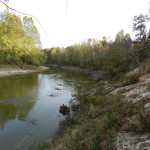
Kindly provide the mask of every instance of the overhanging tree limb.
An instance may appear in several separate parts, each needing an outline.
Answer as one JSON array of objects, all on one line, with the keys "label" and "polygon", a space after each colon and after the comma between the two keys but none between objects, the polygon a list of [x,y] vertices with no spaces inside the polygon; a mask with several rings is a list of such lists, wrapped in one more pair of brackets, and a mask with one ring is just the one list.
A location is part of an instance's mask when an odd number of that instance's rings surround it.
[{"label": "overhanging tree limb", "polygon": [[[44,32],[48,37],[54,39],[50,36],[49,35],[45,30],[39,20],[33,15],[21,12],[15,9],[10,7],[4,2],[0,0],[1,3],[5,5],[5,6],[11,10],[12,10],[23,15],[33,17],[39,24]],[[5,0],[5,1],[6,1],[7,0]]]}]

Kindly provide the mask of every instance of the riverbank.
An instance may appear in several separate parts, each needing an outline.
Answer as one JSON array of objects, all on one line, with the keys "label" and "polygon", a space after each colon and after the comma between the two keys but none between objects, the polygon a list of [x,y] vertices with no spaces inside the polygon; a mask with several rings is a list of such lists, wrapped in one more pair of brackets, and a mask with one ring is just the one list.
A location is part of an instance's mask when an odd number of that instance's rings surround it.
[{"label": "riverbank", "polygon": [[17,67],[19,66],[11,65],[0,65],[0,77],[10,76],[15,75],[27,74],[32,73],[45,71],[45,70],[49,69],[49,67],[43,66],[32,66],[28,65],[23,68]]},{"label": "riverbank", "polygon": [[46,67],[55,67],[60,68],[66,70],[75,72],[79,72],[89,74],[90,72],[90,70],[88,69],[83,68],[79,67],[70,66],[66,66],[54,64],[45,64]]},{"label": "riverbank", "polygon": [[102,79],[102,76],[101,71],[97,71],[99,70],[95,71],[91,70],[87,68],[76,67],[72,66],[66,66],[54,64],[46,64],[43,66],[50,67],[55,67],[66,70],[70,71],[75,72],[86,74],[89,76],[90,76],[91,79],[95,81],[98,81]]},{"label": "riverbank", "polygon": [[148,118],[150,117],[150,91],[149,93],[150,85],[150,68],[145,69],[147,70],[142,70],[140,74],[138,72],[132,72],[129,76],[129,74],[122,76],[122,78],[116,81],[102,81],[102,80],[95,82],[95,86],[93,88],[89,89],[84,88],[83,91],[80,91],[77,96],[81,104],[78,109],[73,115],[69,116],[67,120],[63,123],[63,129],[50,140],[49,145],[49,149],[56,150],[61,150],[65,149],[72,150],[101,150],[99,149],[108,150],[124,150],[122,149],[131,150],[138,150],[150,148],[150,127],[150,122]]}]

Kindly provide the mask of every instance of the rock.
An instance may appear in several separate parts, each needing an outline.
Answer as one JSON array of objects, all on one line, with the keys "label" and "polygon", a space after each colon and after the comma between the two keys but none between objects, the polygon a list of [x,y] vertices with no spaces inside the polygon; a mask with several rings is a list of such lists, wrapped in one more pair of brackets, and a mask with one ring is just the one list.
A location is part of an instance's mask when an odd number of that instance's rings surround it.
[{"label": "rock", "polygon": [[98,92],[97,88],[93,88],[90,92],[92,96],[96,95]]},{"label": "rock", "polygon": [[150,139],[149,134],[138,135],[131,133],[119,133],[117,138],[116,139],[116,149],[119,150],[149,150],[150,148]]},{"label": "rock", "polygon": [[76,97],[76,94],[71,94],[72,97]]},{"label": "rock", "polygon": [[92,71],[91,76],[91,78],[97,82],[101,80],[102,80],[102,74],[98,71]]},{"label": "rock", "polygon": [[145,109],[149,109],[150,107],[150,102],[148,103],[144,106]]},{"label": "rock", "polygon": [[150,74],[147,74],[143,75],[141,78],[140,76],[140,81],[150,81]]},{"label": "rock", "polygon": [[56,88],[54,89],[56,90],[60,90],[62,89]]},{"label": "rock", "polygon": [[63,86],[62,84],[58,84],[56,85]]},{"label": "rock", "polygon": [[76,111],[79,107],[79,104],[75,104],[71,106],[72,110],[72,111]]},{"label": "rock", "polygon": [[128,81],[124,81],[121,86],[123,87],[126,86],[130,85],[130,81],[126,80]]}]

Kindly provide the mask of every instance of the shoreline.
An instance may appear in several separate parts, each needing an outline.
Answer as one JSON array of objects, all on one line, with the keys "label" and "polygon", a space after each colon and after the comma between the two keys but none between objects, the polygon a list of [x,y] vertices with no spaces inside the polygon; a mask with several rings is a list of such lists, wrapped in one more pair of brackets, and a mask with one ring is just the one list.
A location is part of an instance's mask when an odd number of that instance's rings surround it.
[{"label": "shoreline", "polygon": [[80,72],[88,74],[91,72],[89,69],[79,67],[73,66],[57,65],[58,64],[46,64],[43,66],[50,67],[56,67],[66,70],[76,72]]},{"label": "shoreline", "polygon": [[34,66],[27,66],[27,67],[23,69],[17,66],[3,66],[5,67],[1,67],[0,70],[0,77],[12,76],[17,75],[29,74],[32,73],[41,72],[49,69],[49,67],[43,66],[36,67]]},{"label": "shoreline", "polygon": [[[149,116],[150,105],[149,99],[150,97],[150,72],[143,71],[142,75],[136,77],[136,73],[135,72],[125,78],[116,82],[112,83],[96,81],[94,87],[80,92],[77,96],[78,100],[82,103],[72,116],[68,115],[66,119],[62,122],[61,122],[57,132],[53,136],[52,138],[47,141],[48,149],[61,150],[67,148],[73,150],[79,149],[88,150],[93,149],[96,145],[96,149],[107,148],[105,149],[110,149],[122,150],[122,147],[126,148],[131,147],[141,147],[141,150],[145,148],[150,139],[150,132],[149,123],[147,115]],[[134,84],[132,81],[133,77],[137,78],[137,80]],[[65,67],[66,70],[74,67]],[[90,76],[94,72],[90,71]],[[138,116],[141,115],[142,119]],[[60,67],[55,65],[54,67]],[[91,140],[93,142],[90,144]],[[150,146],[148,144],[148,149]],[[127,83],[126,85],[123,83]]]},{"label": "shoreline", "polygon": [[101,71],[97,70],[96,71],[85,68],[78,67],[74,66],[67,66],[63,65],[51,64],[46,64],[43,66],[50,67],[58,67],[58,68],[74,72],[81,73],[89,75],[91,79],[97,82],[101,80],[103,78],[102,75]]},{"label": "shoreline", "polygon": [[[150,97],[150,74],[148,71],[147,73],[143,71],[143,75],[136,77],[139,79],[134,83],[129,83],[130,79],[132,82],[132,78],[130,76],[120,81],[113,83],[109,83],[105,81],[101,82],[101,71],[91,71],[87,69],[78,67],[53,65],[48,64],[48,65],[38,67],[32,66],[25,66],[23,69],[16,66],[0,66],[0,77],[23,74],[26,74],[44,71],[52,67],[58,67],[58,68],[70,71],[82,73],[86,73],[92,79],[96,81],[93,87],[82,91],[77,94],[76,97],[81,103],[76,111],[72,115],[68,115],[64,121],[60,122],[59,127],[51,138],[47,141],[40,145],[44,148],[49,148],[55,150],[62,149],[68,145],[71,150],[79,149],[77,143],[72,141],[72,139],[78,140],[84,142],[83,146],[88,150],[88,146],[89,146],[96,145],[98,149],[100,145],[102,147],[104,143],[113,149],[121,150],[121,145],[126,145],[125,141],[129,141],[129,146],[138,146],[142,141],[145,145],[150,139],[150,135],[149,132],[150,128],[147,129],[147,118],[144,113],[150,110],[150,103],[148,100]],[[139,114],[143,116],[144,122],[141,122],[138,117]],[[89,141],[93,141],[92,145],[89,145]],[[143,141],[144,136],[149,137]],[[137,109],[139,105],[141,106],[140,110]],[[82,137],[81,135],[86,135],[86,137]],[[83,143],[79,143],[79,147],[82,144]],[[109,115],[114,115],[110,118]],[[124,120],[119,119],[124,117]],[[133,75],[137,75],[134,72]],[[83,119],[87,117],[87,120]],[[116,119],[114,121],[110,119]],[[101,134],[101,137],[97,136]],[[114,140],[118,143],[113,142]],[[141,101],[143,101],[142,106]],[[109,137],[111,133],[111,138]],[[96,141],[94,140],[96,136]],[[143,148],[145,146],[141,145]],[[105,112],[109,112],[109,114]],[[107,135],[107,131],[109,131]],[[141,133],[137,132],[140,131]],[[127,112],[130,111],[130,113]],[[83,147],[80,147],[82,149]]]}]

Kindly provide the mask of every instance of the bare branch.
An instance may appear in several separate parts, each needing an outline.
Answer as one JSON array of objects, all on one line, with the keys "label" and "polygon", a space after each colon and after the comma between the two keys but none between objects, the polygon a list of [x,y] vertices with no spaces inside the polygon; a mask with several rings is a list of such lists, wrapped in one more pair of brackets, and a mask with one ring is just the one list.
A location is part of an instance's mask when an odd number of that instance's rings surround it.
[{"label": "bare branch", "polygon": [[[49,35],[45,30],[39,20],[33,15],[21,12],[8,6],[6,3],[0,0],[0,2],[4,4],[5,6],[11,10],[12,10],[23,15],[32,17],[33,18],[38,22],[44,32],[49,38],[54,39],[50,36]],[[6,1],[10,1],[8,0],[3,0]]]},{"label": "bare branch", "polygon": [[68,4],[68,0],[66,0],[66,13],[67,15]]},{"label": "bare branch", "polygon": [[140,52],[144,50],[150,46],[150,44],[149,42],[146,46],[139,50],[139,52]]}]

